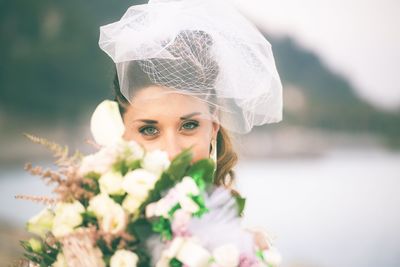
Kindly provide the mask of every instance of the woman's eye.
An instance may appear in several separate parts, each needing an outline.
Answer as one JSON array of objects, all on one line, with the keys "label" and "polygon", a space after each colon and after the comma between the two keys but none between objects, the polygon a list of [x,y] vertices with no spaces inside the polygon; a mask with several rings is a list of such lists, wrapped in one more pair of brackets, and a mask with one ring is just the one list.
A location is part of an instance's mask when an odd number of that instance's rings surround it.
[{"label": "woman's eye", "polygon": [[145,127],[141,127],[139,130],[140,133],[147,136],[153,136],[158,134],[158,129],[152,126],[143,126]]},{"label": "woman's eye", "polygon": [[192,130],[198,127],[199,125],[200,124],[196,121],[188,121],[190,122],[185,122],[182,126],[183,129],[188,130]]}]

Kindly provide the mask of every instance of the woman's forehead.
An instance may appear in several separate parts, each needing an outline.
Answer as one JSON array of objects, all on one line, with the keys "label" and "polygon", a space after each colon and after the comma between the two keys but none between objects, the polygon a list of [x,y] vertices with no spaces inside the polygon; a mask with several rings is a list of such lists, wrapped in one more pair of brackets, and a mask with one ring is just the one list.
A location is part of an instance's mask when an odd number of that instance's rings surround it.
[{"label": "woman's forehead", "polygon": [[133,117],[155,117],[178,118],[195,113],[196,117],[200,117],[209,118],[209,105],[205,102],[193,96],[181,93],[175,90],[167,89],[165,87],[153,86],[140,90],[131,100],[130,112]]}]

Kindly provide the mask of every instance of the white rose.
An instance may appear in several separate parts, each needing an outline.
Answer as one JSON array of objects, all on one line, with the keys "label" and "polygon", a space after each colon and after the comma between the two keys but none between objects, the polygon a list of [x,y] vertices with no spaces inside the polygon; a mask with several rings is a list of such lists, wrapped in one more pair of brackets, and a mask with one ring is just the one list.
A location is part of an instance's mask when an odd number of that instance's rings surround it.
[{"label": "white rose", "polygon": [[176,256],[176,258],[187,266],[194,267],[202,267],[209,266],[210,258],[211,260],[211,255],[206,249],[199,245],[199,243],[194,241],[193,239],[187,239],[181,247]]},{"label": "white rose", "polygon": [[156,204],[156,207],[154,213],[155,216],[162,216],[166,218],[170,217],[169,216],[169,212],[176,204],[176,203],[165,198],[161,198]]},{"label": "white rose", "polygon": [[263,251],[263,256],[265,261],[268,265],[269,266],[277,267],[278,266],[281,264],[282,259],[280,254],[276,248],[272,246],[268,249]]},{"label": "white rose", "polygon": [[78,201],[74,201],[73,203],[65,203],[61,202],[56,204],[55,211],[55,215],[53,225],[52,232],[55,237],[60,237],[73,232],[74,228],[82,223],[83,220],[81,215],[85,210],[84,206]]},{"label": "white rose", "polygon": [[124,124],[118,107],[118,103],[114,101],[108,100],[104,100],[97,106],[94,112],[91,117],[91,131],[93,136],[95,140],[99,145],[104,146],[112,144],[116,141],[121,138],[125,130]]},{"label": "white rose", "polygon": [[109,210],[106,214],[105,213],[101,219],[101,229],[107,233],[115,234],[121,232],[125,227],[127,222],[127,218],[125,212],[121,206],[119,204],[115,203],[114,205],[110,206]]},{"label": "white rose", "polygon": [[121,174],[117,172],[111,171],[109,171],[102,175],[99,180],[100,190],[103,194],[104,193],[112,195],[120,195],[124,194],[124,191],[122,187],[123,178]]},{"label": "white rose", "polygon": [[169,258],[171,259],[175,257],[178,253],[180,249],[181,249],[185,242],[186,241],[185,238],[181,237],[177,236],[179,237],[174,238],[170,244],[168,248],[165,252],[164,255]]},{"label": "white rose", "polygon": [[113,199],[112,199],[106,194],[99,194],[92,198],[89,202],[88,210],[94,212],[96,216],[101,218],[102,217],[111,210],[113,205],[117,205],[116,204]]},{"label": "white rose", "polygon": [[57,256],[56,263],[55,261],[52,265],[52,267],[68,267],[66,260],[63,254],[62,253],[58,253]]},{"label": "white rose", "polygon": [[134,252],[126,250],[120,249],[121,250],[117,250],[111,258],[110,261],[110,267],[136,267],[139,260],[139,258]]},{"label": "white rose", "polygon": [[143,158],[144,154],[144,149],[136,142],[132,140],[128,141],[127,141],[126,145],[129,150],[130,154],[130,156],[126,158],[128,162],[136,160]]},{"label": "white rose", "polygon": [[156,267],[165,267],[169,266],[169,262],[172,258],[176,257],[180,261],[186,266],[195,267],[202,267],[209,266],[209,262],[211,258],[211,254],[198,243],[195,239],[191,238],[176,237],[172,241],[168,248],[162,252],[161,256],[159,260],[156,265]]},{"label": "white rose", "polygon": [[200,191],[196,183],[193,178],[189,176],[184,176],[186,177],[183,177],[181,182],[178,184],[177,184],[176,188],[180,194],[184,195],[188,195],[190,194],[195,195],[199,195],[200,193]]},{"label": "white rose", "polygon": [[185,196],[179,199],[179,203],[182,209],[187,212],[192,213],[196,213],[199,209],[200,208],[197,203],[193,201],[194,200],[189,197]]},{"label": "white rose", "polygon": [[153,173],[158,176],[165,170],[169,167],[170,163],[167,152],[159,150],[154,150],[149,152],[148,152],[143,159],[143,168]]},{"label": "white rose", "polygon": [[127,211],[132,214],[135,213],[143,202],[144,201],[133,196],[128,194],[125,198],[122,204],[122,207]]},{"label": "white rose", "polygon": [[49,208],[45,208],[39,213],[30,219],[27,223],[26,227],[28,232],[36,234],[42,237],[44,237],[48,231],[49,232],[52,228],[53,226],[54,214]]},{"label": "white rose", "polygon": [[144,169],[136,169],[126,174],[122,183],[122,186],[124,190],[134,197],[138,199],[143,200],[148,197],[148,192],[154,187],[156,180],[157,182],[157,177],[152,173]]},{"label": "white rose", "polygon": [[239,250],[232,244],[228,244],[226,245],[220,246],[214,249],[213,252],[213,256],[215,261],[218,266],[223,267],[234,267],[238,266],[239,262]]},{"label": "white rose", "polygon": [[79,168],[79,174],[84,175],[90,172],[94,172],[99,174],[103,174],[109,171],[116,160],[120,153],[115,146],[102,147],[98,152],[88,155],[83,158],[81,164]]},{"label": "white rose", "polygon": [[145,212],[146,218],[150,218],[156,216],[155,212],[156,212],[157,207],[157,203],[155,202],[148,204],[145,208]]}]

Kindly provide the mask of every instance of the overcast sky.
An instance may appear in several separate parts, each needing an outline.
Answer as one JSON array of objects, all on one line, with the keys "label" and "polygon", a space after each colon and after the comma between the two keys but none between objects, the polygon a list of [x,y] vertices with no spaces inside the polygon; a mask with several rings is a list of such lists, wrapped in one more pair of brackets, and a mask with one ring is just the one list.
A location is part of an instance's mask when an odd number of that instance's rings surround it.
[{"label": "overcast sky", "polygon": [[299,44],[316,52],[327,65],[336,72],[345,75],[350,81],[360,95],[379,107],[388,108],[400,107],[400,0],[394,0],[247,0],[230,0],[235,2],[244,13],[251,16],[254,20],[269,32],[277,34],[289,34],[295,38]]}]

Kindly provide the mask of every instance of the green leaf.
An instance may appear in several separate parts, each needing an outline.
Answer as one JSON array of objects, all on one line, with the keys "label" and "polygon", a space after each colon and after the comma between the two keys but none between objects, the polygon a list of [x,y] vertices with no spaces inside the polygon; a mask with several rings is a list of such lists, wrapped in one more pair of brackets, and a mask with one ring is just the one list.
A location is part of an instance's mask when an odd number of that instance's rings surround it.
[{"label": "green leaf", "polygon": [[101,177],[101,174],[100,174],[96,172],[92,171],[88,173],[84,176],[87,178],[97,180]]},{"label": "green leaf", "polygon": [[146,219],[144,218],[140,218],[136,220],[129,223],[128,222],[127,228],[127,232],[134,237],[135,237],[136,241],[134,242],[138,242],[142,240],[146,240],[153,232],[152,228],[152,224]]},{"label": "green leaf", "polygon": [[239,216],[243,216],[243,214],[245,207],[246,202],[246,198],[244,198],[239,195],[235,196],[234,195],[237,204],[238,206],[238,214]]},{"label": "green leaf", "polygon": [[158,218],[152,222],[152,228],[154,232],[160,233],[164,240],[171,240],[172,238],[172,233],[171,224],[169,220],[163,217],[160,217]]},{"label": "green leaf", "polygon": [[50,246],[46,243],[42,241],[43,249],[39,252],[37,252],[33,251],[28,241],[20,241],[20,242],[23,247],[25,251],[25,253],[23,254],[25,258],[35,263],[39,264],[39,266],[50,266],[55,262],[60,249],[60,244],[58,241],[55,245],[55,247]]},{"label": "green leaf", "polygon": [[183,263],[176,258],[172,258],[169,263],[169,266],[172,267],[182,267],[183,265]]},{"label": "green leaf", "polygon": [[129,169],[128,170],[128,165],[127,165],[125,160],[123,159],[119,159],[121,160],[117,160],[112,166],[112,170],[115,172],[123,174],[121,175],[123,176],[127,173]]},{"label": "green leaf", "polygon": [[173,180],[180,181],[182,177],[183,177],[187,170],[190,165],[193,155],[190,146],[190,148],[185,149],[172,160],[169,167],[166,171],[166,173],[170,175],[170,176]]},{"label": "green leaf", "polygon": [[178,202],[174,207],[172,207],[170,211],[169,210],[168,214],[171,219],[172,217],[175,212],[176,211],[181,208],[181,206]]},{"label": "green leaf", "polygon": [[164,172],[165,173],[162,173],[160,178],[156,183],[153,189],[149,191],[148,197],[147,198],[141,205],[139,209],[141,214],[145,211],[145,208],[149,203],[157,201],[161,198],[161,192],[172,187],[175,183],[175,182],[168,173]]},{"label": "green leaf", "polygon": [[112,199],[117,203],[121,205],[127,194],[126,193],[122,195],[109,195],[111,199]]},{"label": "green leaf", "polygon": [[256,253],[256,257],[258,257],[261,261],[265,261],[264,254],[263,256],[263,251],[261,250],[257,250]]},{"label": "green leaf", "polygon": [[98,223],[96,215],[91,211],[86,211],[81,213],[82,218],[82,222],[81,226],[88,227],[90,225],[94,225],[98,227]]},{"label": "green leaf", "polygon": [[135,160],[131,162],[127,162],[126,165],[128,169],[128,172],[136,169],[140,168],[141,164],[141,160],[137,159],[139,160]]},{"label": "green leaf", "polygon": [[[93,180],[93,184],[86,183],[82,183],[82,186],[86,191],[94,193],[96,195],[100,193],[100,188],[98,180],[99,180],[100,176],[97,179],[97,174],[95,173],[91,173],[94,174],[89,177],[85,176],[88,178]],[[96,174],[96,176],[93,175]]]},{"label": "green leaf", "polygon": [[198,195],[194,196],[190,196],[193,201],[199,206],[199,210],[197,212],[193,213],[193,216],[197,217],[201,217],[201,216],[209,211],[205,205],[205,203],[204,199],[201,195]]},{"label": "green leaf", "polygon": [[214,179],[214,161],[211,159],[201,159],[193,164],[189,169],[186,175],[192,177],[195,181],[201,190],[204,190],[205,186],[205,184],[212,184]]}]

